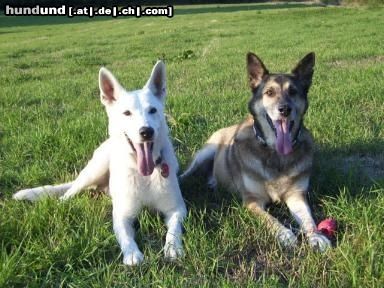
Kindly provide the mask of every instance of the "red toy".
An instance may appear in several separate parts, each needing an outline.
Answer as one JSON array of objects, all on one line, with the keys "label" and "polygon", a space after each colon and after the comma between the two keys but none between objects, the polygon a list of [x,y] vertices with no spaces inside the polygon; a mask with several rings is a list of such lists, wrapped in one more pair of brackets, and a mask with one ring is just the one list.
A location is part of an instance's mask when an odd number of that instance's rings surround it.
[{"label": "red toy", "polygon": [[336,220],[331,218],[327,218],[319,223],[317,227],[318,231],[319,231],[325,235],[330,238],[334,236],[336,232],[337,228],[337,224]]}]

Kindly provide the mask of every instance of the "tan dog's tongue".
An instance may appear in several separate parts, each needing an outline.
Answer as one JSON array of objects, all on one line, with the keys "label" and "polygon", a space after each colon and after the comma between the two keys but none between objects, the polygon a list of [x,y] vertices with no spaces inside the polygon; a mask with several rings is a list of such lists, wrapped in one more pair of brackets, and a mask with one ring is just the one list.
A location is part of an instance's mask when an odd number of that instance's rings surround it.
[{"label": "tan dog's tongue", "polygon": [[278,153],[283,155],[287,155],[292,152],[292,142],[291,137],[289,131],[289,123],[290,122],[285,119],[281,120],[279,120],[275,122],[276,136],[277,136],[276,145],[276,149]]},{"label": "tan dog's tongue", "polygon": [[152,142],[143,142],[145,143],[134,144],[134,148],[135,148],[137,155],[137,166],[139,171],[143,176],[147,176],[151,175],[155,167],[152,155],[152,151],[151,146],[152,146]]}]

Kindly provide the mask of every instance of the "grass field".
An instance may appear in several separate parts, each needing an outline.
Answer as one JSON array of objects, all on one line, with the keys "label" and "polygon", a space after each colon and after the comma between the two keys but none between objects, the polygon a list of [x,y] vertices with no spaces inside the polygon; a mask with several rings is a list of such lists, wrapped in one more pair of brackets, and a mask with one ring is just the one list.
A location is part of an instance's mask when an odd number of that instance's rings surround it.
[{"label": "grass field", "polygon": [[[332,8],[292,5],[279,6],[263,4],[233,6],[190,6],[178,9],[174,18],[109,19],[105,18],[0,17],[0,275],[0,287],[249,287],[384,287],[384,47],[384,9]],[[156,59],[163,58],[167,65],[169,91],[166,111],[171,115],[169,122],[181,168],[185,168],[193,154],[216,129],[242,120],[247,114],[247,102],[250,96],[245,73],[245,55],[249,50],[258,54],[271,71],[288,71],[309,51],[316,51],[317,61],[306,124],[312,131],[317,143],[316,162],[312,180],[310,201],[318,221],[329,216],[339,220],[339,228],[334,248],[323,254],[313,253],[305,243],[291,251],[282,250],[262,224],[242,207],[240,199],[221,190],[216,193],[207,193],[202,179],[192,179],[181,186],[189,210],[184,240],[186,256],[182,261],[170,263],[163,260],[161,248],[164,242],[165,227],[160,216],[146,211],[141,214],[137,240],[147,259],[142,266],[131,268],[123,265],[119,247],[112,231],[110,200],[87,192],[63,204],[51,198],[34,204],[11,201],[12,192],[25,187],[63,182],[74,178],[95,149],[106,137],[106,117],[99,99],[97,77],[100,66],[107,66],[129,90],[143,86]],[[287,225],[293,224],[286,207],[276,206],[270,210]]]}]

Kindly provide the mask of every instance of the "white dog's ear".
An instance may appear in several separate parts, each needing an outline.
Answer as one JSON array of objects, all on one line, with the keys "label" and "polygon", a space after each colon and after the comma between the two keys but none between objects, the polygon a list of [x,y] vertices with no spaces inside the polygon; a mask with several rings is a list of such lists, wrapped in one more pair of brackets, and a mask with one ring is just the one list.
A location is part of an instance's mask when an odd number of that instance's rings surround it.
[{"label": "white dog's ear", "polygon": [[161,61],[159,60],[154,66],[151,75],[146,84],[144,87],[146,87],[151,90],[152,93],[161,100],[163,101],[166,95],[166,73],[165,64]]},{"label": "white dog's ear", "polygon": [[117,100],[121,87],[118,81],[117,80],[109,70],[104,67],[102,67],[99,72],[99,84],[101,101],[104,105],[108,105],[113,103],[113,102]]}]

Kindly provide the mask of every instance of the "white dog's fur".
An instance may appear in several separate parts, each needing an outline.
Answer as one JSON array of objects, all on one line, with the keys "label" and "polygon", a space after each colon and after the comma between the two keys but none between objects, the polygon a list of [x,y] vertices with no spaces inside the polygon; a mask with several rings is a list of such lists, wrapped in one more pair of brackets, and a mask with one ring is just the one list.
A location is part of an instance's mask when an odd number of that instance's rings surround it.
[{"label": "white dog's fur", "polygon": [[[105,106],[109,120],[109,138],[96,149],[92,158],[87,165],[80,173],[76,180],[72,182],[53,186],[46,186],[18,191],[13,197],[18,200],[37,200],[44,196],[50,195],[61,196],[61,199],[67,199],[75,195],[85,188],[92,186],[109,189],[113,205],[113,227],[124,256],[123,262],[128,265],[134,265],[140,263],[143,259],[143,255],[140,251],[134,239],[134,233],[133,222],[143,206],[149,206],[163,213],[168,228],[164,250],[165,257],[173,259],[183,255],[182,242],[182,221],[186,214],[186,210],[177,179],[178,163],[168,135],[168,129],[163,111],[166,94],[166,83],[165,64],[159,60],[154,67],[151,75],[145,86],[140,90],[128,92],[123,88],[112,74],[106,68],[101,68],[99,74],[99,83],[101,94],[101,101]],[[152,127],[153,136],[149,139],[143,139],[142,129]],[[162,176],[162,165],[169,165],[169,175]]]}]

